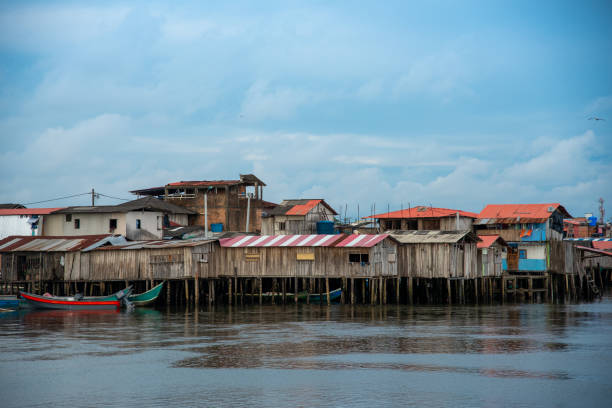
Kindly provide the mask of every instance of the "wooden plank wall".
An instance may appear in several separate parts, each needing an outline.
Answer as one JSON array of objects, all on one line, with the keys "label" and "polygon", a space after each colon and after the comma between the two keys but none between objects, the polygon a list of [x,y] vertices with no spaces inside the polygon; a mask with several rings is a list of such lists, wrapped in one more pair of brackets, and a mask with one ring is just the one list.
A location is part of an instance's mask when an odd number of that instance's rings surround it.
[{"label": "wooden plank wall", "polygon": [[478,277],[477,251],[476,244],[465,244],[459,245],[443,243],[423,243],[419,244],[404,244],[399,246],[398,255],[399,272],[401,277],[435,278],[443,278],[460,277],[471,278]]},{"label": "wooden plank wall", "polygon": [[[213,262],[217,277],[235,276],[240,277],[360,277],[387,276],[397,276],[397,245],[386,240],[372,248],[304,247],[270,247],[238,248],[221,248],[213,253]],[[350,253],[361,253],[368,254],[369,263],[363,265],[355,262],[348,262]],[[298,260],[298,254],[311,254],[314,260]]]}]

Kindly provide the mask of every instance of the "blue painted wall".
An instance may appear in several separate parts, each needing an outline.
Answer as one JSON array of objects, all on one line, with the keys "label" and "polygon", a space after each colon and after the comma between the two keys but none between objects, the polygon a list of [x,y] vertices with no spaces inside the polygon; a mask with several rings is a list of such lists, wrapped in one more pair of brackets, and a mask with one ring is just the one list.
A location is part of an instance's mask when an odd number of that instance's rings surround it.
[{"label": "blue painted wall", "polygon": [[525,236],[521,238],[521,242],[538,242],[546,240],[546,223],[540,223],[538,224],[528,224],[528,229],[532,230],[531,236]]},{"label": "blue painted wall", "polygon": [[[546,259],[519,259],[519,271],[547,271],[546,263]],[[502,268],[507,271],[507,264],[506,259],[502,259]]]}]

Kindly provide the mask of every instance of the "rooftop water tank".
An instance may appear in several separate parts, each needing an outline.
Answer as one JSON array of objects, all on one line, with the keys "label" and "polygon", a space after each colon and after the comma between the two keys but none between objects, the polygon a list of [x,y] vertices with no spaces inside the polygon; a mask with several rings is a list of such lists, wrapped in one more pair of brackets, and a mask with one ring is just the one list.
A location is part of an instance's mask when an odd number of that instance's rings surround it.
[{"label": "rooftop water tank", "polygon": [[223,232],[223,224],[221,223],[212,223],[211,226],[211,231],[214,232]]},{"label": "rooftop water tank", "polygon": [[316,226],[317,234],[322,234],[331,235],[336,233],[334,227],[334,222],[332,221],[317,221]]}]

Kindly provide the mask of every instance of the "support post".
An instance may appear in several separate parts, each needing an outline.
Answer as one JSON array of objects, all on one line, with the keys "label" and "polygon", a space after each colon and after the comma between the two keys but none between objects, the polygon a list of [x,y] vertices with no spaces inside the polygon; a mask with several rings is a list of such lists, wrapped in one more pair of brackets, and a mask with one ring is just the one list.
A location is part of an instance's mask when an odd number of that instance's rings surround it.
[{"label": "support post", "polygon": [[351,295],[350,297],[351,305],[354,305],[355,303],[355,282],[354,278],[351,278]]},{"label": "support post", "polygon": [[327,276],[325,279],[326,291],[327,304],[328,306],[331,304],[330,293],[329,283],[329,279]]},{"label": "support post", "polygon": [[448,277],[446,280],[447,288],[447,292],[448,304],[452,304],[452,292],[451,281]]}]

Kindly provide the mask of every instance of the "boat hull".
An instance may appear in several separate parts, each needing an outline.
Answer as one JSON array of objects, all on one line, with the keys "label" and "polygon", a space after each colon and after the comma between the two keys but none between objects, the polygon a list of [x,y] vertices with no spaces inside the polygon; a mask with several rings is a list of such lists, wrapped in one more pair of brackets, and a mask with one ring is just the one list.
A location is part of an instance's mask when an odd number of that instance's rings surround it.
[{"label": "boat hull", "polygon": [[128,296],[128,301],[137,306],[146,306],[151,304],[157,299],[163,288],[164,282],[163,282],[148,291],[141,294],[132,295]]},{"label": "boat hull", "polygon": [[41,309],[66,310],[105,310],[120,309],[120,300],[66,300],[66,298],[48,297],[21,292],[20,295],[33,307]]}]

